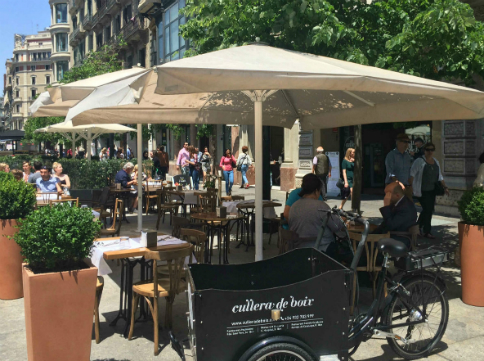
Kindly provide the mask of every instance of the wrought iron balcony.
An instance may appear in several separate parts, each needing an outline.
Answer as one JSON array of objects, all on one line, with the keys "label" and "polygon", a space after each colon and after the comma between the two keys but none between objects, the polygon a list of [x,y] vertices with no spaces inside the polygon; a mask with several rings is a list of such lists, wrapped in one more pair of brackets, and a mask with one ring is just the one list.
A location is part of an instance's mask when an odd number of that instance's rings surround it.
[{"label": "wrought iron balcony", "polygon": [[91,29],[93,25],[93,19],[92,14],[86,14],[83,21],[82,25],[84,29],[88,31],[91,30]]},{"label": "wrought iron balcony", "polygon": [[144,21],[139,18],[139,16],[135,16],[132,21],[131,19],[123,28],[122,27],[121,34],[126,41],[127,41],[140,30],[144,30]]}]

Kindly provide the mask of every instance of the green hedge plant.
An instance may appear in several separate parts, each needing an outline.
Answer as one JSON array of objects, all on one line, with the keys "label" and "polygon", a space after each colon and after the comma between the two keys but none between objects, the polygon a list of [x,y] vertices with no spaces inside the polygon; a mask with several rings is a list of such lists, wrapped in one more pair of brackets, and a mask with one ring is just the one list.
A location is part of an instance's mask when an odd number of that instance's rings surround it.
[{"label": "green hedge plant", "polygon": [[464,192],[461,198],[458,202],[458,208],[464,223],[466,224],[473,225],[484,226],[484,188],[480,187],[475,187],[471,189]]},{"label": "green hedge plant", "polygon": [[33,212],[36,201],[36,192],[33,186],[22,181],[19,181],[14,178],[12,174],[0,172],[0,219],[21,219]]},{"label": "green hedge plant", "polygon": [[27,216],[20,224],[19,231],[13,238],[22,249],[22,254],[33,271],[37,273],[68,271],[85,268],[83,259],[90,256],[93,242],[101,227],[100,221],[93,221],[92,209],[73,207],[65,203],[50,207],[43,207]]}]

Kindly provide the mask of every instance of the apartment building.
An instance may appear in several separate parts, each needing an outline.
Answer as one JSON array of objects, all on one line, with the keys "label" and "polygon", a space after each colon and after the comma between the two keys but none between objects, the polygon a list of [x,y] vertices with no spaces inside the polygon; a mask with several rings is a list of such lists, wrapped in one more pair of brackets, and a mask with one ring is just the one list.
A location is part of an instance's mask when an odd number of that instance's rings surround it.
[{"label": "apartment building", "polygon": [[73,65],[73,54],[70,50],[69,45],[69,35],[72,31],[73,27],[69,13],[70,2],[67,0],[49,0],[49,4],[51,8],[51,25],[49,29],[52,37],[52,53],[51,57],[53,73],[52,85],[57,85],[64,75]]},{"label": "apartment building", "polygon": [[22,130],[29,115],[29,107],[35,99],[37,95],[44,91],[48,85],[52,84],[53,77],[51,62],[51,56],[52,46],[51,35],[48,29],[33,35],[24,35],[14,34],[14,41],[13,58],[6,62],[5,95],[11,115],[9,121],[9,129],[14,130]]},{"label": "apartment building", "polygon": [[138,9],[139,0],[69,0],[68,8],[72,30],[68,39],[73,58],[73,66],[79,65],[87,54],[92,51],[96,51],[106,45],[115,45],[124,68],[128,68],[138,64],[144,67],[148,67],[154,63],[151,59],[151,40],[148,20],[140,16]]}]

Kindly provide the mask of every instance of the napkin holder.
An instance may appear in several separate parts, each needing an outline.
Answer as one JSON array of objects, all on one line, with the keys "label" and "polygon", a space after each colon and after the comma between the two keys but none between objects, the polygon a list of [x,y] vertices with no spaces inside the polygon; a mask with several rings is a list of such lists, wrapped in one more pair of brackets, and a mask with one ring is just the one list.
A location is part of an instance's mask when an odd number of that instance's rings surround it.
[{"label": "napkin holder", "polygon": [[176,185],[176,190],[178,191],[182,191],[183,190],[183,186],[182,185],[178,185],[177,187]]},{"label": "napkin holder", "polygon": [[152,248],[157,247],[157,231],[153,230],[147,230],[146,234],[147,242],[147,248]]},{"label": "napkin holder", "polygon": [[121,183],[116,183],[115,186],[116,191],[117,190],[121,190],[121,185],[122,187]]},{"label": "napkin holder", "polygon": [[221,207],[216,207],[216,216],[219,218],[226,218],[227,216],[227,208],[223,206],[219,206]]}]

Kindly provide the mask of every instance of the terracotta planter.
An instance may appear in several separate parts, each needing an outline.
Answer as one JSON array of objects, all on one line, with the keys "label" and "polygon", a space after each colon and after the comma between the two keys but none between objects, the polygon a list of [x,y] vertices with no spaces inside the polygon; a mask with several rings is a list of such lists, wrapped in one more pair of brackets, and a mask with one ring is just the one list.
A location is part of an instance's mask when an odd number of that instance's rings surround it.
[{"label": "terracotta planter", "polygon": [[97,268],[93,267],[77,271],[35,274],[24,264],[23,269],[24,300],[28,357],[28,361],[59,361],[63,360],[76,361],[90,361],[92,327],[97,275]]},{"label": "terracotta planter", "polygon": [[484,232],[484,226],[478,226],[463,224],[459,226],[459,236],[461,252],[461,267],[462,289],[462,299],[464,303],[471,305],[484,307]]},{"label": "terracotta planter", "polygon": [[9,239],[8,236],[12,236],[18,232],[18,228],[14,228],[17,224],[17,220],[0,220],[0,299],[5,300],[19,299],[23,297],[22,276],[22,266],[23,258],[21,255],[21,248],[13,239]]}]

